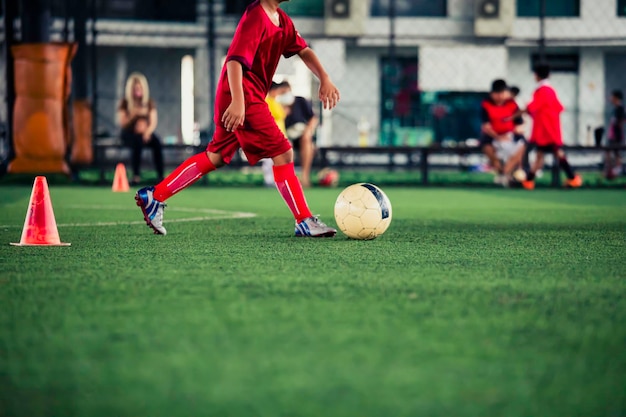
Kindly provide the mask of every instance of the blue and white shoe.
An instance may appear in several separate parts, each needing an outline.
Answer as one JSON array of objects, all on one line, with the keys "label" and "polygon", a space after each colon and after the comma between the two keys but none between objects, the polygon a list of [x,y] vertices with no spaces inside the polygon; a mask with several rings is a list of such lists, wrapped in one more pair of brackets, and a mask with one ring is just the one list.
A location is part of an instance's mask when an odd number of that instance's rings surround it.
[{"label": "blue and white shoe", "polygon": [[154,187],[147,187],[138,190],[135,196],[136,204],[141,208],[147,225],[153,229],[155,234],[166,235],[167,231],[163,226],[163,216],[165,204],[156,200],[153,195]]},{"label": "blue and white shoe", "polygon": [[318,217],[313,216],[306,219],[296,224],[295,229],[295,237],[333,237],[337,234],[337,230],[328,226],[321,221],[320,221]]}]

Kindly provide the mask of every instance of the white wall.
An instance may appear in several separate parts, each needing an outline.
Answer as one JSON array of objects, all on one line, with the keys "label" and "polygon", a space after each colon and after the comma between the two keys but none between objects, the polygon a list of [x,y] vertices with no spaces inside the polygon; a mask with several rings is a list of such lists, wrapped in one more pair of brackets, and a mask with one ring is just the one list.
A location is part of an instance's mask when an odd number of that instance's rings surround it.
[{"label": "white wall", "polygon": [[[618,18],[616,14],[617,8],[617,0],[581,0],[580,18],[548,18],[545,25],[546,39],[579,39],[583,40],[603,38],[607,39],[626,38],[626,24],[624,18]],[[518,18],[514,21],[513,30],[513,37],[525,39],[532,38],[537,39],[539,32],[539,20],[535,18]]]},{"label": "white wall", "polygon": [[606,102],[605,93],[605,83],[604,50],[597,48],[585,48],[580,50],[580,64],[578,84],[578,106],[579,110],[578,125],[578,133],[580,144],[587,144],[591,145],[593,140],[593,129],[604,124],[604,114]]},{"label": "white wall", "polygon": [[[344,76],[334,80],[341,92],[341,101],[332,118],[333,130],[332,138],[333,144],[358,146],[358,136],[357,123],[364,116],[370,123],[372,129],[369,140],[370,145],[376,144],[378,140],[380,117],[380,97],[381,93],[379,61],[382,51],[368,48],[348,48],[346,52],[346,71]],[[332,75],[332,63],[329,63],[329,70]]]}]

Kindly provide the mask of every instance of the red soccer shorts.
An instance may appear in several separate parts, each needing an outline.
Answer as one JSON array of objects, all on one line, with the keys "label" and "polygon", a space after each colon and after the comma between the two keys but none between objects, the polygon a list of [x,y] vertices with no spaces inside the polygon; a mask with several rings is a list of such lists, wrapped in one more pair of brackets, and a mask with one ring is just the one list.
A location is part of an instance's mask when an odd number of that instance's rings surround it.
[{"label": "red soccer shorts", "polygon": [[207,150],[212,153],[220,153],[225,164],[230,163],[236,151],[240,148],[244,151],[250,165],[254,165],[263,158],[273,158],[291,150],[291,144],[278,127],[268,108],[267,104],[263,102],[250,104],[246,110],[244,126],[237,128],[234,133],[226,130],[221,120],[215,120],[216,130],[212,141],[207,145]]}]

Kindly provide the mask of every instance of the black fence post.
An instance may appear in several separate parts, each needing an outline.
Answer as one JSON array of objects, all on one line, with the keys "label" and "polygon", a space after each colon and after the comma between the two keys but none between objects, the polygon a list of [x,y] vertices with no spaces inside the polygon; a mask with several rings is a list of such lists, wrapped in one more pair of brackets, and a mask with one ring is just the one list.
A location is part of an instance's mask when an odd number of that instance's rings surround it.
[{"label": "black fence post", "polygon": [[215,44],[216,33],[215,22],[216,19],[214,7],[214,0],[207,0],[207,46],[209,86],[209,111],[208,140],[211,140],[214,130],[214,124],[213,117],[216,89],[216,69],[215,64],[217,60],[217,56]]},{"label": "black fence post", "polygon": [[97,149],[98,119],[98,96],[97,51],[97,31],[96,27],[97,17],[97,0],[92,0],[90,13],[91,21],[91,45],[90,52],[91,76],[92,120],[92,143],[94,159],[94,164],[100,163]]}]

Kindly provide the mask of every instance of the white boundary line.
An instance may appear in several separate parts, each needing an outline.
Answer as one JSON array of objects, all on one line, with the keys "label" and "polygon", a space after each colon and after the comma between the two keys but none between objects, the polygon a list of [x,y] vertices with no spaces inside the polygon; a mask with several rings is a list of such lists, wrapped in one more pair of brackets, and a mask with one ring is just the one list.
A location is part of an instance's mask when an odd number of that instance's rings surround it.
[{"label": "white boundary line", "polygon": [[[211,220],[234,219],[252,218],[257,216],[255,213],[243,212],[231,212],[223,210],[198,208],[168,208],[167,211],[208,214],[208,216],[200,216],[167,220],[167,223],[176,223],[191,222]],[[143,219],[139,221],[122,221],[104,222],[82,223],[65,223],[57,224],[57,227],[88,227],[93,226],[98,227],[109,226],[132,225],[141,225],[146,223]],[[99,210],[136,211],[132,208],[125,206],[112,206],[90,205],[71,205],[63,207],[67,209],[90,210]],[[14,228],[23,227],[20,225],[13,224],[11,225],[0,225],[0,228]]]}]

